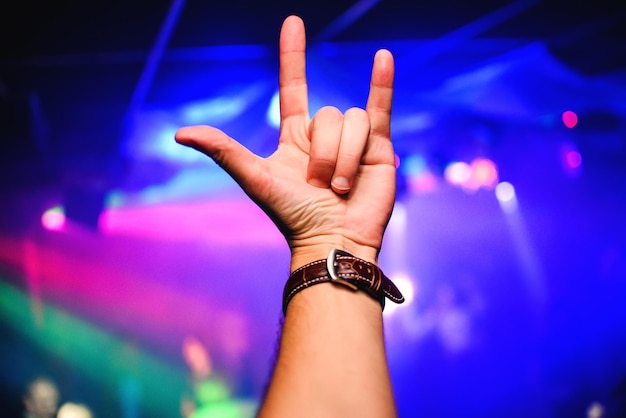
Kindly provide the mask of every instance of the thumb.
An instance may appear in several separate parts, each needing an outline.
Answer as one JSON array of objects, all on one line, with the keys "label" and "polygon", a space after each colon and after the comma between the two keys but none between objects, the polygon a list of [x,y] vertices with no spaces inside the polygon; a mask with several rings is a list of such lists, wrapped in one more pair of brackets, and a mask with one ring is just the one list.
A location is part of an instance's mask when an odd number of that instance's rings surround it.
[{"label": "thumb", "polygon": [[246,191],[246,185],[259,174],[254,170],[258,170],[258,157],[234,139],[230,137],[220,130],[209,126],[192,126],[182,128],[177,131],[175,135],[176,142],[197,150],[203,153],[211,158],[233,178]]}]

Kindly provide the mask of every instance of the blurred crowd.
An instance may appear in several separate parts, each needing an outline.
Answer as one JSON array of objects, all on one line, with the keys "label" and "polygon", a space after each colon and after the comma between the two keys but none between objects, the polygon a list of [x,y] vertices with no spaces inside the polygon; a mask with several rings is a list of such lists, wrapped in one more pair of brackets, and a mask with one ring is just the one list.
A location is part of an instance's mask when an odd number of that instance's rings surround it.
[{"label": "blurred crowd", "polygon": [[95,418],[90,408],[86,404],[67,401],[60,403],[61,398],[57,384],[50,378],[43,376],[37,376],[30,381],[26,387],[23,396],[24,418]]}]

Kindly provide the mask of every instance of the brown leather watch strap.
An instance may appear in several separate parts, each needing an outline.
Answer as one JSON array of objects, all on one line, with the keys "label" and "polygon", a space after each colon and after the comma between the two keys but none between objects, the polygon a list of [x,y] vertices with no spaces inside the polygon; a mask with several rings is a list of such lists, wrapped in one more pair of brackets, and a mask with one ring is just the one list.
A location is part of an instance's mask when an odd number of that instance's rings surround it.
[{"label": "brown leather watch strap", "polygon": [[316,284],[327,282],[345,286],[355,291],[362,290],[380,302],[384,310],[385,298],[399,304],[404,302],[404,298],[399,290],[390,279],[385,276],[378,266],[353,256],[345,251],[337,250],[332,250],[327,259],[318,260],[303,266],[294,271],[290,276],[284,288],[283,297],[283,313],[285,314],[289,301],[300,291]]}]

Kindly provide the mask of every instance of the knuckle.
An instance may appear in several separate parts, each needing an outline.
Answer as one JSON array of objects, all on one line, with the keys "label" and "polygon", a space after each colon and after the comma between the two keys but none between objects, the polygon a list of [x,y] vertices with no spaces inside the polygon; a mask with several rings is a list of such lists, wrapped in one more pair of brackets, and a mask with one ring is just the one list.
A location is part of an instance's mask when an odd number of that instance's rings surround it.
[{"label": "knuckle", "polygon": [[351,107],[353,108],[348,109],[345,114],[345,117],[355,121],[355,122],[360,123],[365,123],[369,124],[369,118],[367,113],[364,109],[356,107]]},{"label": "knuckle", "polygon": [[342,118],[343,116],[341,112],[337,107],[333,106],[325,106],[321,108],[320,108],[317,115],[321,115],[323,117],[331,119],[335,119]]},{"label": "knuckle", "polygon": [[359,115],[362,117],[367,115],[365,110],[359,107],[351,107],[346,111],[346,115],[350,114],[350,115],[355,117],[359,117]]},{"label": "knuckle", "polygon": [[333,168],[336,163],[336,158],[333,158],[333,156],[327,154],[317,153],[312,153],[310,157],[310,164],[316,167],[325,168]]}]

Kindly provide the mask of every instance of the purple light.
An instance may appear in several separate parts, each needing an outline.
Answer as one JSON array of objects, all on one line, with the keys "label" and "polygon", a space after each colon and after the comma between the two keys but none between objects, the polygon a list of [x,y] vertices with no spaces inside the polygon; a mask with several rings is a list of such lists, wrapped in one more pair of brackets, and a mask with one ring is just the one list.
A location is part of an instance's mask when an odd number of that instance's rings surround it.
[{"label": "purple light", "polygon": [[561,145],[560,154],[560,158],[563,170],[568,175],[576,177],[581,174],[582,166],[582,156],[575,145],[571,143],[566,143]]},{"label": "purple light", "polygon": [[570,150],[565,153],[565,157],[564,159],[565,163],[569,168],[574,169],[579,168],[582,163],[582,157],[580,153],[574,150]]}]

